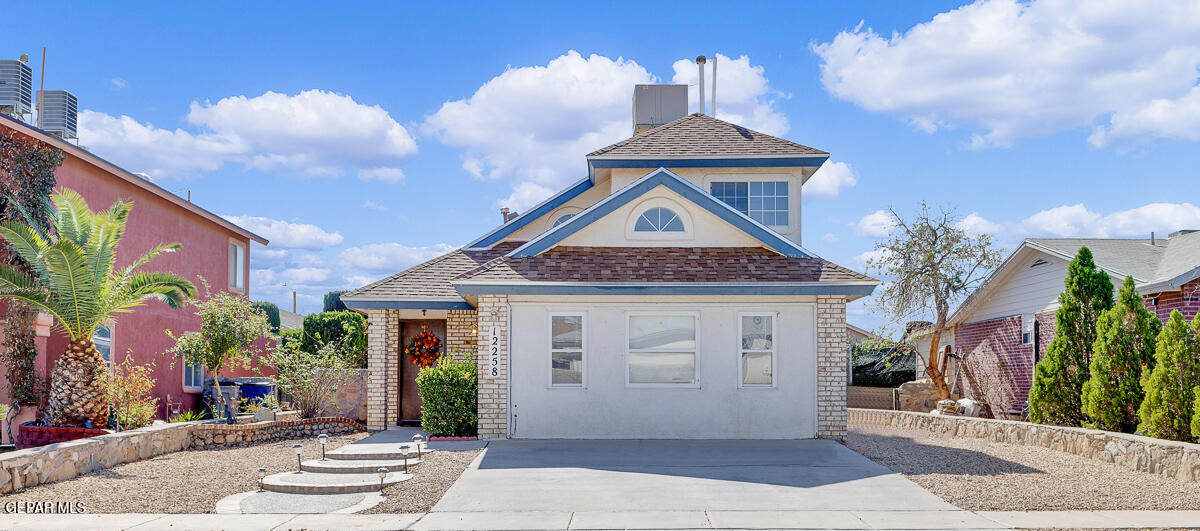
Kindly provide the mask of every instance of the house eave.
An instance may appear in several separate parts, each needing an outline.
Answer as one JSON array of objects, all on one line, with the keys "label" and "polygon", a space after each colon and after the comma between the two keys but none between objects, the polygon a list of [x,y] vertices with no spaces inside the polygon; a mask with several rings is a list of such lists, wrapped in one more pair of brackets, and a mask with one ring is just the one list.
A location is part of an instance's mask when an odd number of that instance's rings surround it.
[{"label": "house eave", "polygon": [[342,302],[348,309],[360,311],[384,309],[446,310],[473,310],[474,306],[464,300],[404,298],[376,298],[359,297],[355,298],[341,298]]},{"label": "house eave", "polygon": [[787,283],[765,282],[639,282],[631,283],[609,282],[527,282],[475,281],[464,280],[452,283],[456,290],[463,295],[503,294],[514,295],[789,295],[793,296],[814,295],[838,295],[856,298],[870,295],[879,283],[875,281],[847,282],[809,282]]}]

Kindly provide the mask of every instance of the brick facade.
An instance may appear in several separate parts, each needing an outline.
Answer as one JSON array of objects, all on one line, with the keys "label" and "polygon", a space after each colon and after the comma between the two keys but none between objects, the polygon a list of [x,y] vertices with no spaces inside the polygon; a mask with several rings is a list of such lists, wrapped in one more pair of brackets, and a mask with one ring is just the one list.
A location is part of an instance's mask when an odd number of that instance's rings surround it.
[{"label": "brick facade", "polygon": [[[1189,322],[1200,312],[1200,279],[1196,279],[1183,285],[1179,291],[1165,292],[1144,297],[1144,301],[1148,309],[1153,312],[1164,322],[1169,319],[1170,313],[1174,310],[1179,310]],[[1157,305],[1153,302],[1157,296]]]},{"label": "brick facade", "polygon": [[400,326],[399,314],[397,310],[366,310],[368,322],[367,366],[368,370],[366,407],[367,411],[367,428],[371,430],[384,430],[390,425],[394,425],[399,415],[399,400]]},{"label": "brick facade", "polygon": [[[479,371],[478,394],[478,435],[480,439],[493,438],[506,438],[508,434],[508,339],[509,310],[507,295],[480,295],[477,306],[478,328],[478,344],[484,348],[478,349],[476,357]],[[495,354],[498,358],[498,366],[492,367],[492,360],[493,353],[489,344],[492,327],[497,327],[499,331]]]},{"label": "brick facade", "polygon": [[846,394],[848,357],[849,353],[846,338],[845,309],[846,301],[844,296],[817,296],[817,413],[818,437],[844,441],[846,432]]},{"label": "brick facade", "polygon": [[479,336],[479,332],[477,328],[477,312],[473,310],[450,310],[447,315],[446,348],[447,352],[475,353]]}]

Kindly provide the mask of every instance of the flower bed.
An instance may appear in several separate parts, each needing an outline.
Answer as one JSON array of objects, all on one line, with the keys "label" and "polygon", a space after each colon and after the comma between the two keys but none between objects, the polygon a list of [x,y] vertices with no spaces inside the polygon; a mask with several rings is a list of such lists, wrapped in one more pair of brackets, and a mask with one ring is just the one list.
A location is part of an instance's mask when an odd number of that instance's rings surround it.
[{"label": "flower bed", "polygon": [[16,443],[16,449],[24,449],[108,434],[108,430],[92,428],[72,427],[38,426],[32,421],[21,424]]}]

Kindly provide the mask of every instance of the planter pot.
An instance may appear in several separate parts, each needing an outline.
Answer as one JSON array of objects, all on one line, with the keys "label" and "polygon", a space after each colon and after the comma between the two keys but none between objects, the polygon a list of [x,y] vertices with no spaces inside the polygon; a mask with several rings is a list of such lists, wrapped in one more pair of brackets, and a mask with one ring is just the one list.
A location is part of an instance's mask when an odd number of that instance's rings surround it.
[{"label": "planter pot", "polygon": [[52,444],[107,434],[112,432],[102,429],[75,427],[34,426],[33,421],[22,424],[18,432],[17,449],[21,449]]}]

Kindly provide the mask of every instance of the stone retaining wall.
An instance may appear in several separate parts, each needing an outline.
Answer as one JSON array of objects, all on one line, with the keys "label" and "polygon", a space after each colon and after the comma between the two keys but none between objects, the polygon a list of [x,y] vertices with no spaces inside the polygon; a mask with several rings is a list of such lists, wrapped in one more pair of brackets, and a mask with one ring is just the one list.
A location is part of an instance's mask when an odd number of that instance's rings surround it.
[{"label": "stone retaining wall", "polygon": [[98,470],[191,448],[209,448],[289,438],[310,437],[321,433],[338,434],[365,431],[365,426],[352,419],[326,417],[310,419],[274,421],[234,425],[200,422],[159,424],[140,429],[104,435],[0,454],[0,493],[10,493],[35,485],[68,479]]},{"label": "stone retaining wall", "polygon": [[1127,469],[1162,475],[1187,482],[1200,483],[1200,445],[1105,431],[1035,424],[1025,422],[939,415],[901,411],[850,409],[848,419],[850,425],[894,427],[899,429],[920,430],[955,438],[971,438],[1016,445],[1041,447],[1104,462],[1117,464]]}]

